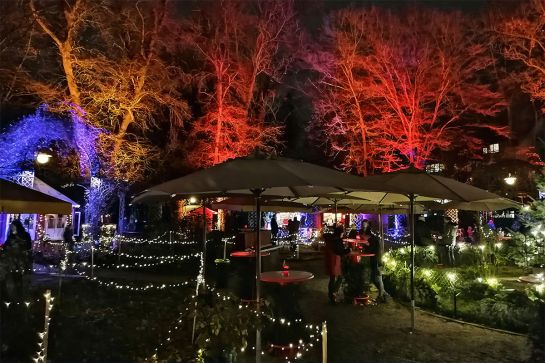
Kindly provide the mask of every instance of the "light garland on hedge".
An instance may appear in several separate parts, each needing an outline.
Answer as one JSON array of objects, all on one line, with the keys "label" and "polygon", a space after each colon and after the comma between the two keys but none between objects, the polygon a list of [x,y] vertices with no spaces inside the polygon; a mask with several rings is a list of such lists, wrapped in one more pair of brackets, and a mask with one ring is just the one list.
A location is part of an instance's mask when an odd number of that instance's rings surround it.
[{"label": "light garland on hedge", "polygon": [[119,290],[138,291],[161,290],[180,287],[187,286],[193,283],[194,280],[190,280],[177,283],[169,284],[162,283],[158,284],[149,283],[143,286],[139,287],[132,286],[127,284],[122,284],[112,281],[106,281],[99,279],[96,277],[91,277],[82,272],[78,272],[79,275],[90,281],[97,283],[99,287],[104,287],[113,288]]},{"label": "light garland on hedge", "polygon": [[[302,359],[304,352],[307,352],[314,347],[314,344],[319,342],[321,334],[320,324],[306,324],[305,329],[310,330],[309,336],[306,343],[303,339],[299,339],[297,345],[291,343],[288,347],[288,349],[296,348],[294,360]],[[180,328],[183,322],[183,316],[184,312],[181,312],[174,322],[174,326],[168,330],[167,337],[155,348],[155,352],[151,358],[152,362],[157,362],[159,350],[171,342],[172,338],[172,333]],[[263,317],[274,323],[278,321],[282,325],[290,326],[298,323],[302,323],[302,319],[296,319],[292,322],[284,318],[274,318],[262,312],[259,315],[256,311],[245,305],[239,304],[238,306],[239,310],[247,309],[254,313],[256,317]],[[212,287],[208,285],[208,290],[214,293],[219,298],[224,301],[231,300],[231,296],[224,295],[217,291]],[[269,348],[273,349],[278,346],[270,343]],[[247,350],[243,347],[239,351],[243,353]],[[289,363],[290,359],[285,356],[285,360]],[[186,307],[185,312],[188,312],[190,309]],[[255,345],[249,349],[255,350]],[[202,350],[200,348],[198,352],[202,354]],[[192,295],[192,298],[196,298],[196,295]],[[260,354],[265,355],[264,350]],[[285,351],[285,347],[280,350]]]},{"label": "light garland on hedge", "polygon": [[[195,253],[187,255],[156,256],[135,256],[121,253],[121,256],[125,257],[134,258],[140,258],[146,260],[150,260],[154,258],[155,262],[140,262],[116,264],[115,263],[109,264],[95,264],[94,266],[97,268],[113,268],[117,269],[128,268],[126,269],[134,268],[138,268],[153,267],[155,266],[171,264],[194,258],[199,257],[201,253]],[[87,262],[81,264],[82,266],[86,266],[89,264]],[[112,255],[119,256],[115,253],[112,253]]]}]

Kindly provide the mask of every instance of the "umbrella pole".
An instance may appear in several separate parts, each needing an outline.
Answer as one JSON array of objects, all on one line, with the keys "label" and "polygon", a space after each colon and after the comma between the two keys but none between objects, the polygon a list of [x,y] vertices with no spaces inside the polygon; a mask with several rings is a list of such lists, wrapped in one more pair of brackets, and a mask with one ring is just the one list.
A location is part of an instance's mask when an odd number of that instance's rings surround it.
[{"label": "umbrella pole", "polygon": [[199,271],[201,279],[199,281],[199,275],[197,278],[197,283],[195,297],[195,308],[193,322],[192,333],[192,337],[191,342],[194,343],[196,326],[197,313],[199,290],[200,282],[202,282],[203,288],[203,292],[207,291],[206,290],[205,274],[206,256],[206,237],[207,231],[206,216],[206,200],[204,197],[202,200],[203,230],[203,248],[201,266],[201,271]]},{"label": "umbrella pole", "polygon": [[[257,189],[253,191],[254,195],[256,204],[257,222],[257,232],[255,249],[256,259],[256,310],[259,318],[260,312],[260,297],[261,293],[260,289],[261,261],[261,232],[260,234],[261,226],[261,194],[263,191],[263,189]],[[256,343],[255,348],[256,352],[255,363],[261,363],[261,332],[258,327],[256,330]]]},{"label": "umbrella pole", "polygon": [[334,226],[336,229],[337,225],[337,209],[338,211],[337,205],[337,201],[335,198],[334,203]]},{"label": "umbrella pole", "polygon": [[381,206],[379,204],[379,224],[380,242],[380,256],[383,256],[384,252],[384,233],[383,229],[383,227],[384,229],[382,217],[383,218]]},{"label": "umbrella pole", "polygon": [[203,252],[202,257],[203,255],[202,277],[203,291],[206,291],[206,278],[205,280],[206,275],[205,270],[206,272],[206,254],[207,246],[206,248],[207,231],[206,210],[206,198],[203,198],[202,203],[203,226]]},{"label": "umbrella pole", "polygon": [[414,333],[415,327],[415,287],[414,283],[415,265],[415,252],[414,223],[414,200],[415,196],[412,192],[409,196],[410,202],[410,224],[411,246],[411,264],[410,279],[410,283],[411,307],[411,333]]}]

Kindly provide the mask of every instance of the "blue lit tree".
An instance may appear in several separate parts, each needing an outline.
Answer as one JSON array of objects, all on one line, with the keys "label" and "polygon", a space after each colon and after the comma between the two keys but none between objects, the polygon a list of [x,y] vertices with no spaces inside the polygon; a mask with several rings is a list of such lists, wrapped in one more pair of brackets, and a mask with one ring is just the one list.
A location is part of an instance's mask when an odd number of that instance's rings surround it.
[{"label": "blue lit tree", "polygon": [[63,157],[72,151],[77,151],[79,167],[78,174],[89,182],[89,187],[86,191],[86,201],[85,212],[87,221],[91,226],[91,233],[97,235],[100,216],[107,207],[107,201],[112,191],[111,183],[99,179],[100,171],[100,159],[97,153],[97,143],[101,130],[88,125],[83,118],[85,113],[72,111],[68,117],[59,117],[48,112],[44,104],[33,114],[29,115],[10,125],[0,136],[0,147],[3,151],[0,155],[0,177],[7,178],[13,178],[23,171],[33,168],[36,153],[41,149],[47,148],[53,143],[62,141],[66,148],[59,150],[59,156]]}]

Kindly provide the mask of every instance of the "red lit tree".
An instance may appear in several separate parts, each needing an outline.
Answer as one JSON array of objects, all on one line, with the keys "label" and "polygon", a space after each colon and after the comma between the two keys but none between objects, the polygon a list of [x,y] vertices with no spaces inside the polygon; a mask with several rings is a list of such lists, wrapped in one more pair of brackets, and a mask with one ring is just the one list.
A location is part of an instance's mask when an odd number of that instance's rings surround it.
[{"label": "red lit tree", "polygon": [[545,101],[545,0],[532,0],[524,3],[512,17],[505,17],[496,25],[496,32],[501,43],[502,47],[502,53],[507,59],[515,61],[522,65],[522,72],[517,72],[518,79],[523,90],[529,94],[534,100]]},{"label": "red lit tree", "polygon": [[277,103],[277,91],[283,75],[290,62],[289,54],[283,50],[295,26],[292,2],[259,1],[247,2],[223,1],[219,7],[208,12],[203,9],[201,13],[191,24],[187,36],[198,56],[202,61],[201,68],[194,72],[198,74],[199,102],[203,110],[203,115],[194,121],[189,139],[187,160],[190,164],[197,167],[213,165],[230,158],[246,155],[256,148],[271,149],[277,144],[282,128],[275,122],[274,115]]},{"label": "red lit tree", "polygon": [[486,45],[473,30],[477,26],[458,13],[446,13],[422,9],[406,11],[401,16],[389,11],[373,8],[341,10],[329,17],[320,40],[321,47],[302,56],[320,78],[313,84],[319,92],[315,105],[317,123],[331,152],[341,159],[341,166],[364,174],[378,170],[391,171],[412,165],[420,169],[440,150],[447,150],[461,144],[467,149],[474,151],[480,150],[480,141],[475,132],[479,129],[488,129],[497,134],[504,134],[504,130],[490,123],[489,119],[502,109],[504,103],[499,93],[495,92],[488,72],[494,61]]}]

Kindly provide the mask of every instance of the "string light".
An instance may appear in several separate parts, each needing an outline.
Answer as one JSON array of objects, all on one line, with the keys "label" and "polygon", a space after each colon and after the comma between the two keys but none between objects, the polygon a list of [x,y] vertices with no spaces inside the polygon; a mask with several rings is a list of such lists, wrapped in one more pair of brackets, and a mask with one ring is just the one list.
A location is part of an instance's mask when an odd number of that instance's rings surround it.
[{"label": "string light", "polygon": [[38,341],[38,350],[32,360],[36,363],[47,363],[47,349],[49,332],[49,328],[51,319],[50,315],[53,308],[53,303],[54,299],[51,295],[50,291],[48,289],[44,294],[46,305],[44,317],[44,328],[43,332],[38,333],[39,340]]},{"label": "string light", "polygon": [[[295,346],[294,342],[287,346],[290,349],[295,350],[295,360],[300,359],[303,357],[304,352],[308,352],[315,344],[319,342],[321,336],[320,331],[320,324],[305,324],[304,327],[309,333],[308,337],[305,340],[299,339]],[[153,362],[157,361],[159,350],[172,343],[172,333],[180,328],[183,321],[183,315],[191,310],[188,306],[170,325],[172,326],[168,331],[167,336],[155,349],[155,353],[152,355],[151,360]],[[293,326],[296,324],[302,324],[302,319],[297,319],[290,321],[284,318],[275,318],[266,314],[263,312],[257,313],[257,311],[246,305],[240,304],[238,306],[239,309],[247,309],[255,314],[256,317],[265,319],[274,323],[278,321],[281,325],[289,326]],[[223,295],[212,287],[207,285],[207,289],[213,293],[219,298],[224,301],[232,299],[231,296]],[[282,346],[271,344],[268,347],[272,350],[276,348],[281,349],[281,351],[285,350],[286,346],[282,350]],[[240,351],[245,352],[246,348],[241,348]],[[255,345],[250,349],[255,351]],[[288,355],[284,358],[289,361]],[[196,299],[196,294],[192,296]],[[260,352],[264,355],[264,351]],[[202,350],[198,350],[202,353]]]}]

